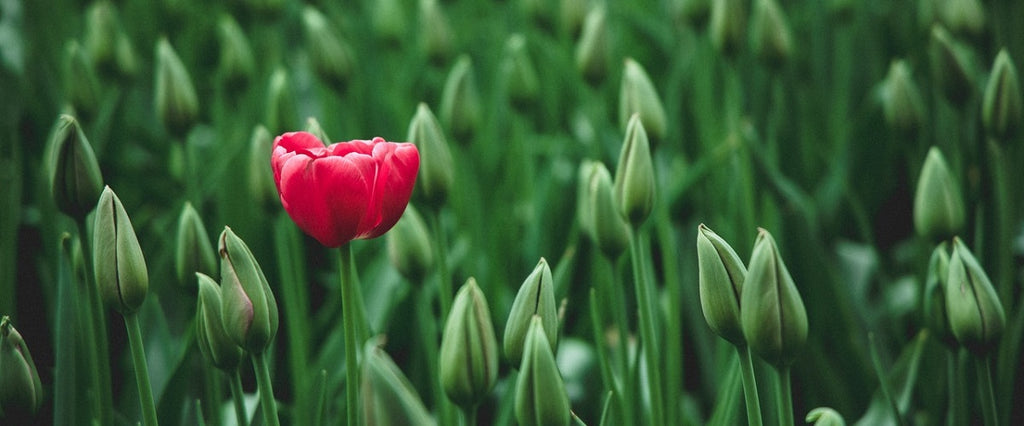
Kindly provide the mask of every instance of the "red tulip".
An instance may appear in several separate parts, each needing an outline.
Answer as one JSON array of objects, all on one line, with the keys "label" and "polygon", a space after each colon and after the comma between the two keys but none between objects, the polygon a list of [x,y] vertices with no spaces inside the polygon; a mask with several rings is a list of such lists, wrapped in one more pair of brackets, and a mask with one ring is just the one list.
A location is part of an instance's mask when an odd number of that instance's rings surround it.
[{"label": "red tulip", "polygon": [[305,132],[291,132],[277,137],[274,143],[271,158],[275,181],[284,209],[301,229],[327,247],[339,247],[354,239],[368,239],[377,237],[391,229],[404,212],[411,195],[419,166],[419,156],[416,146],[410,143],[392,143],[378,137],[371,141],[359,140],[341,142],[326,146],[312,134]]}]

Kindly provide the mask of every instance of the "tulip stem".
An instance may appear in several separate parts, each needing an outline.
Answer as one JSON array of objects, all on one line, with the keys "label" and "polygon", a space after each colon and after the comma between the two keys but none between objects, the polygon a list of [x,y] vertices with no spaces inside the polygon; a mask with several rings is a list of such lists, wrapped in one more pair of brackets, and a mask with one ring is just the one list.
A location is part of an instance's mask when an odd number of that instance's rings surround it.
[{"label": "tulip stem", "polygon": [[790,366],[778,368],[779,384],[779,392],[776,399],[778,408],[779,425],[795,425],[794,421],[791,389]]},{"label": "tulip stem", "polygon": [[974,359],[978,378],[977,386],[981,401],[984,423],[986,426],[994,426],[998,424],[997,412],[991,375],[990,358],[986,355],[984,358],[978,357]]},{"label": "tulip stem", "polygon": [[243,391],[241,379],[239,372],[236,368],[233,373],[228,374],[232,399],[238,425],[244,425],[249,424],[243,398]]},{"label": "tulip stem", "polygon": [[744,391],[744,395],[747,413],[748,424],[752,426],[761,426],[763,423],[761,410],[759,404],[759,397],[756,383],[756,379],[749,347],[745,346],[736,346],[736,351],[739,356],[739,360],[742,376],[741,375]]},{"label": "tulip stem", "polygon": [[100,423],[105,424],[110,423],[112,417],[111,410],[113,405],[111,380],[109,363],[110,359],[107,336],[107,322],[104,308],[95,279],[91,240],[87,236],[87,229],[85,216],[76,219],[79,231],[79,238],[85,270],[85,275],[83,285],[86,289],[88,305],[80,308],[84,313],[88,322],[87,327],[91,327],[87,341],[91,353],[86,356],[91,366],[90,379],[94,382],[95,390],[94,398]]},{"label": "tulip stem", "polygon": [[127,331],[129,344],[132,357],[142,412],[144,426],[154,426],[158,425],[156,413],[150,381],[140,325],[139,326],[138,314],[133,312],[124,314],[124,319]]},{"label": "tulip stem", "polygon": [[651,409],[649,424],[658,425],[663,424],[661,377],[662,372],[658,357],[659,350],[656,344],[657,340],[654,311],[651,296],[652,288],[646,276],[644,248],[644,244],[638,229],[635,229],[631,239],[632,250],[631,250],[636,297],[638,306],[642,348],[646,363],[647,381],[651,402]]},{"label": "tulip stem", "polygon": [[469,406],[465,407],[463,411],[464,417],[464,426],[472,426],[476,425],[477,414],[478,408],[478,404],[472,404]]},{"label": "tulip stem", "polygon": [[263,352],[258,354],[251,354],[256,372],[256,378],[260,400],[261,409],[264,417],[264,424],[268,426],[280,426],[276,403],[273,392],[272,381],[267,360],[267,353]]},{"label": "tulip stem", "polygon": [[344,244],[339,249],[339,271],[343,308],[344,341],[345,347],[346,381],[346,409],[348,426],[358,426],[358,397],[359,371],[357,359],[357,347],[359,343],[357,338],[356,311],[356,302],[354,298],[358,294],[355,290],[352,278],[353,264],[350,244]]}]

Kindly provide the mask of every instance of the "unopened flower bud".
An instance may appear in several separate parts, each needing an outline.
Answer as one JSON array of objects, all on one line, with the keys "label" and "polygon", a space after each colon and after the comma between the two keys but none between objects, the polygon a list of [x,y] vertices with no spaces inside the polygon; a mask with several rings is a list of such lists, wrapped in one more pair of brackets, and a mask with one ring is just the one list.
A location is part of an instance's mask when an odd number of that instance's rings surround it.
[{"label": "unopened flower bud", "polygon": [[0,320],[0,418],[12,419],[31,418],[41,406],[43,390],[36,366],[28,348],[21,335],[13,326],[8,316],[3,316]]},{"label": "unopened flower bud", "polygon": [[614,195],[621,215],[634,227],[639,227],[648,217],[653,209],[655,193],[655,182],[653,166],[647,134],[638,114],[634,114],[630,119],[627,126],[625,139],[621,150],[614,181]]},{"label": "unopened flower bud", "polygon": [[211,275],[215,273],[217,267],[213,247],[209,239],[207,231],[201,218],[191,203],[185,202],[178,220],[176,253],[175,260],[176,270],[179,281],[182,285],[190,285],[193,281],[196,273]]},{"label": "unopened flower bud", "polygon": [[695,28],[701,29],[706,25],[710,15],[711,5],[711,0],[674,0],[671,7],[673,8],[673,16],[677,17],[686,23]]},{"label": "unopened flower bud", "polygon": [[502,64],[503,73],[506,80],[506,90],[514,106],[524,108],[537,98],[539,91],[539,80],[537,74],[526,45],[526,38],[521,34],[512,34],[505,44],[505,53]]},{"label": "unopened flower bud", "polygon": [[946,306],[946,298],[945,294],[948,278],[950,256],[948,242],[942,241],[934,250],[929,261],[923,296],[923,310],[924,322],[933,335],[949,347],[955,347],[957,343],[950,328]]},{"label": "unopened flower bud", "polygon": [[958,182],[951,173],[944,157],[937,147],[932,147],[929,151],[921,171],[914,199],[914,223],[918,234],[936,241],[945,240],[963,231],[965,220],[964,206]]},{"label": "unopened flower bud", "polygon": [[542,258],[534,269],[521,286],[513,302],[504,333],[503,342],[503,348],[506,356],[513,366],[519,366],[524,356],[524,347],[532,318],[539,317],[552,353],[557,348],[558,332],[558,325],[557,308],[554,295],[554,284],[551,272],[546,260]]},{"label": "unopened flower bud", "polygon": [[949,263],[949,272],[946,290],[946,306],[950,327],[959,344],[978,356],[984,356],[995,347],[1005,328],[1005,313],[999,297],[985,272],[965,244],[958,238],[953,238],[953,251]]},{"label": "unopened flower bud", "polygon": [[267,91],[266,118],[265,122],[267,129],[276,134],[292,128],[297,124],[297,114],[295,105],[288,79],[287,71],[283,68],[279,67],[271,74]]},{"label": "unopened flower bud", "polygon": [[699,275],[699,295],[704,316],[710,328],[717,334],[736,346],[746,346],[743,334],[740,315],[740,304],[743,285],[747,271],[738,255],[726,241],[701,223],[698,228],[697,248]]},{"label": "unopened flower bud", "polygon": [[661,100],[654,86],[646,72],[641,65],[631,58],[626,58],[620,89],[619,115],[620,125],[625,129],[630,118],[635,114],[639,115],[644,127],[657,139],[665,138],[666,128],[666,114]]},{"label": "unopened flower bud", "polygon": [[745,40],[745,34],[747,23],[746,11],[742,0],[712,0],[709,31],[712,43],[716,49],[724,55],[731,56],[739,51]]},{"label": "unopened flower bud", "polygon": [[559,7],[559,21],[561,33],[571,38],[577,37],[579,33],[587,12],[587,8],[588,1],[584,0],[561,0]]},{"label": "unopened flower bud", "polygon": [[924,122],[924,105],[919,91],[913,80],[908,66],[904,60],[896,60],[891,63],[887,76],[882,87],[882,104],[884,116],[889,126],[904,134],[915,134]]},{"label": "unopened flower bud", "polygon": [[105,304],[123,315],[133,313],[142,305],[148,291],[148,273],[143,254],[130,220],[120,200],[108,185],[101,194],[96,209],[93,233],[94,272],[96,281]]},{"label": "unopened flower bud", "polygon": [[597,84],[607,75],[609,52],[605,6],[601,4],[592,6],[584,21],[580,37],[575,50],[574,56],[576,68],[590,84]]},{"label": "unopened flower bud", "polygon": [[254,55],[248,39],[239,25],[231,15],[225,14],[218,20],[218,32],[220,47],[218,70],[227,87],[236,90],[243,88],[248,84],[256,70]]},{"label": "unopened flower bud", "polygon": [[986,132],[991,136],[1003,141],[1007,141],[1015,136],[1021,127],[1021,122],[1024,118],[1022,111],[1024,107],[1022,99],[1021,88],[1018,78],[1016,69],[1005,47],[998,54],[993,65],[993,69],[985,89],[982,107],[982,122]]},{"label": "unopened flower bud", "polygon": [[194,123],[198,115],[199,109],[199,101],[189,73],[175,51],[166,38],[161,38],[157,43],[156,51],[155,108],[157,115],[166,128],[174,135],[180,137],[184,136]]},{"label": "unopened flower bud", "polygon": [[418,38],[422,41],[424,51],[430,60],[437,63],[441,62],[452,54],[453,35],[449,22],[437,0],[419,0],[419,30],[420,34]]},{"label": "unopened flower bud", "polygon": [[246,244],[229,228],[226,226],[219,239],[219,250],[221,262],[222,321],[228,336],[239,346],[253,354],[263,353],[269,346],[278,329],[279,321],[276,301],[262,270]]},{"label": "unopened flower bud", "polygon": [[353,64],[353,55],[349,46],[341,37],[337,35],[325,16],[312,6],[306,6],[303,10],[303,27],[306,35],[307,45],[314,72],[324,81],[336,90],[343,90],[346,86],[352,72]]},{"label": "unopened flower bud", "polygon": [[409,125],[407,140],[416,145],[420,153],[420,170],[416,185],[419,187],[418,193],[422,195],[428,203],[440,205],[446,200],[454,182],[453,160],[452,155],[443,131],[436,117],[425,103],[420,103],[414,116]]},{"label": "unopened flower bud", "polygon": [[749,268],[743,286],[740,303],[743,334],[750,348],[762,358],[777,368],[785,367],[791,365],[795,359],[796,355],[806,342],[808,327],[806,312],[799,293],[782,259],[774,240],[768,231],[761,229],[757,238],[749,264]]},{"label": "unopened flower bud", "polygon": [[427,276],[433,265],[434,259],[429,232],[424,221],[415,208],[410,204],[392,230],[386,234],[387,250],[390,261],[401,274],[413,283],[419,283]]},{"label": "unopened flower bud", "polygon": [[380,0],[372,2],[371,19],[375,36],[379,37],[388,44],[396,47],[404,37],[408,23],[406,20],[404,3],[398,0]]},{"label": "unopened flower bud", "polygon": [[819,407],[810,411],[807,415],[805,419],[807,423],[813,423],[814,426],[845,426],[846,424],[843,416],[833,409],[828,407]]},{"label": "unopened flower bud", "polygon": [[584,210],[588,217],[587,222],[591,228],[590,233],[595,243],[605,256],[611,259],[616,259],[625,251],[629,244],[629,226],[618,210],[613,193],[613,185],[611,175],[603,163],[593,161],[587,181],[586,193],[588,198]]},{"label": "unopened flower bud", "polygon": [[86,18],[84,40],[84,46],[97,70],[104,74],[113,75],[118,72],[117,57],[117,43],[121,34],[116,9],[109,1],[102,0],[94,3],[88,7],[85,14]]},{"label": "unopened flower bud", "polygon": [[942,26],[936,25],[932,27],[930,47],[930,51],[932,70],[936,83],[941,89],[946,99],[958,107],[962,107],[974,91],[973,65],[965,47],[958,42]]},{"label": "unopened flower bud", "polygon": [[254,201],[261,205],[275,205],[279,203],[279,196],[273,178],[273,173],[267,166],[267,159],[271,155],[273,139],[266,127],[258,124],[254,129],[249,141],[248,152],[248,186],[250,195]]},{"label": "unopened flower bud", "polygon": [[469,56],[463,55],[456,62],[447,78],[442,94],[440,106],[440,119],[458,140],[466,141],[471,138],[479,123],[481,106],[478,90],[475,81],[472,62]]},{"label": "unopened flower bud", "polygon": [[68,98],[77,115],[87,119],[93,117],[99,107],[100,101],[100,88],[95,69],[86,52],[75,40],[70,40],[65,47],[63,69],[64,85]]},{"label": "unopened flower bud", "polygon": [[787,61],[791,54],[792,48],[791,32],[782,8],[773,0],[757,0],[752,19],[752,49],[762,62],[773,68],[779,68]]},{"label": "unopened flower bud", "polygon": [[363,424],[377,426],[430,426],[436,424],[412,385],[403,373],[384,351],[371,341],[367,343],[362,362],[362,382],[360,394]]},{"label": "unopened flower bud", "polygon": [[219,285],[210,277],[202,273],[195,273],[198,283],[198,294],[195,326],[196,330],[196,341],[200,351],[211,364],[224,371],[232,372],[237,368],[243,357],[244,351],[227,334],[223,325],[221,312],[222,306],[221,290]]},{"label": "unopened flower bud", "polygon": [[946,0],[942,3],[942,7],[940,16],[944,25],[954,33],[971,36],[977,36],[983,33],[985,25],[985,12],[980,0]]},{"label": "unopened flower bud", "polygon": [[515,389],[515,402],[514,411],[517,422],[522,426],[559,425],[564,426],[569,424],[570,416],[570,406],[564,383],[556,364],[555,358],[545,334],[545,329],[539,316],[533,316],[526,334],[522,361]]},{"label": "unopened flower bud", "polygon": [[439,365],[439,374],[442,386],[449,399],[463,407],[476,406],[485,398],[497,381],[498,363],[498,348],[486,298],[477,285],[475,279],[470,278],[457,294],[446,322],[440,348]]},{"label": "unopened flower bud", "polygon": [[102,190],[102,178],[97,160],[90,144],[77,121],[71,116],[61,115],[58,119],[51,142],[50,176],[51,192],[57,207],[62,212],[78,219],[82,219],[94,208]]}]

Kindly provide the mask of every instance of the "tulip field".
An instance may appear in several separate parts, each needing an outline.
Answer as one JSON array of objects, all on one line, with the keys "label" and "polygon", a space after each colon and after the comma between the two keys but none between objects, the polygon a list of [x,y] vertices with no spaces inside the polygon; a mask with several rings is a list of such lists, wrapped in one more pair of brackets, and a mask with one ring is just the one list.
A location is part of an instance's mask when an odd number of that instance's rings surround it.
[{"label": "tulip field", "polygon": [[1024,194],[1024,96],[1019,69],[1024,65],[1024,2],[1009,0],[358,0],[0,0],[0,425],[499,425],[1016,425],[1024,420]]}]

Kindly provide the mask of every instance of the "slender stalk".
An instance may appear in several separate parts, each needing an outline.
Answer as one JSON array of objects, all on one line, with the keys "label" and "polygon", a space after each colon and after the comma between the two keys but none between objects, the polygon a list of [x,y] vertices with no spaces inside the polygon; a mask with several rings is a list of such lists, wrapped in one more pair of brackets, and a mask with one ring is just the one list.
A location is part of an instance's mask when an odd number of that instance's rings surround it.
[{"label": "slender stalk", "polygon": [[[417,324],[423,345],[423,351],[427,364],[427,377],[434,378],[439,377],[438,370],[439,345],[436,319],[432,312],[433,298],[429,287],[425,286],[420,289],[416,312]],[[431,384],[434,401],[437,411],[439,424],[454,424],[457,415],[452,404],[446,397],[440,380],[431,379]]]},{"label": "slender stalk", "polygon": [[154,426],[158,425],[155,407],[154,403],[141,331],[137,313],[130,313],[124,315],[128,338],[139,395],[142,412],[144,426]]},{"label": "slender stalk", "polygon": [[646,276],[644,246],[641,236],[637,229],[631,239],[631,250],[636,294],[639,316],[642,347],[646,363],[647,381],[651,402],[650,425],[660,425],[664,424],[662,392],[661,383],[661,366],[659,361],[654,311],[651,295],[653,289]]},{"label": "slender stalk", "polygon": [[776,399],[778,407],[779,425],[794,425],[793,407],[791,390],[790,367],[786,366],[778,369],[780,391],[777,395]]},{"label": "slender stalk", "polygon": [[752,426],[760,426],[763,424],[762,415],[759,403],[759,398],[751,354],[748,346],[736,346],[736,351],[739,356],[739,360],[742,376],[741,375],[744,391],[744,395],[747,413],[748,424]]},{"label": "slender stalk", "polygon": [[664,275],[667,300],[667,308],[664,339],[665,345],[663,350],[665,362],[665,390],[666,412],[665,423],[671,425],[679,423],[679,415],[678,404],[681,387],[684,382],[682,362],[683,357],[682,326],[681,316],[682,308],[681,304],[683,299],[678,262],[679,256],[675,233],[668,215],[667,209],[659,209],[656,223],[659,248],[664,257]]},{"label": "slender stalk", "polygon": [[76,380],[77,376],[75,354],[76,345],[75,332],[75,304],[77,293],[73,280],[70,249],[70,236],[66,234],[61,236],[58,260],[57,283],[57,306],[55,326],[56,339],[55,348],[55,368],[53,376],[53,426],[69,426],[81,421],[80,415],[85,415],[77,409],[79,404]]},{"label": "slender stalk", "polygon": [[621,403],[621,414],[623,419],[633,419],[635,411],[633,397],[636,393],[632,387],[633,382],[629,362],[629,331],[624,306],[625,297],[622,286],[617,284],[616,279],[622,275],[614,263],[616,260],[603,256],[610,271],[606,280],[598,280],[605,286],[600,289],[604,296],[602,300],[608,301],[608,308],[612,313],[618,335],[618,341],[616,347],[620,382],[620,388],[615,390],[616,397]]},{"label": "slender stalk", "polygon": [[256,375],[260,403],[264,418],[264,424],[268,426],[279,426],[279,418],[276,403],[274,397],[271,377],[267,360],[267,354],[265,352],[257,354],[252,354]]},{"label": "slender stalk", "polygon": [[[594,343],[603,383],[610,396],[611,394],[621,395],[621,386],[615,381],[608,358],[605,352],[605,348],[603,332],[604,327],[600,318],[601,311],[595,290],[592,286],[589,293],[590,313],[591,324],[594,335]],[[616,398],[620,405],[620,409],[624,411],[625,402],[621,396]]]},{"label": "slender stalk", "polygon": [[988,426],[993,426],[998,425],[998,418],[991,375],[990,358],[987,356],[983,358],[975,358],[974,362],[976,367],[977,377],[977,391],[981,399],[984,424]]},{"label": "slender stalk", "polygon": [[[223,424],[223,420],[220,408],[222,396],[221,391],[223,387],[220,374],[217,369],[210,364],[201,365],[203,380],[203,394],[201,400],[204,402],[200,411],[199,416],[205,419],[209,419],[210,423],[219,425]],[[199,357],[197,348],[196,349],[193,356]]]},{"label": "slender stalk", "polygon": [[478,405],[473,403],[472,405],[465,407],[463,411],[464,419],[463,425],[467,426],[475,426],[477,417]]},{"label": "slender stalk", "polygon": [[95,279],[91,240],[87,236],[86,216],[76,218],[79,233],[80,245],[82,252],[85,275],[83,285],[86,289],[88,305],[79,307],[84,313],[91,329],[90,335],[86,338],[90,353],[87,357],[93,371],[89,373],[96,387],[95,391],[98,396],[97,401],[98,405],[96,413],[99,417],[101,424],[109,424],[112,419],[112,408],[113,404],[110,368],[108,360],[110,360],[105,309]]},{"label": "slender stalk", "polygon": [[436,263],[438,272],[439,282],[439,296],[441,311],[441,323],[444,323],[451,308],[453,301],[452,286],[450,272],[448,269],[447,256],[447,243],[441,219],[441,209],[438,208],[431,213],[432,229],[435,243],[434,252],[437,257]]},{"label": "slender stalk", "polygon": [[958,401],[959,397],[958,393],[959,385],[957,382],[957,354],[955,349],[947,352],[947,384],[948,400],[947,404],[948,414],[947,425],[956,425],[960,424],[959,419]]},{"label": "slender stalk", "polygon": [[357,341],[356,307],[354,283],[352,279],[353,266],[351,248],[348,243],[339,248],[339,271],[343,308],[343,316],[345,351],[346,377],[346,405],[347,421],[349,426],[358,426],[358,397],[359,371],[357,359],[357,346],[361,343]]},{"label": "slender stalk", "polygon": [[228,375],[233,404],[238,425],[246,425],[249,423],[244,402],[244,394],[240,375],[237,369],[231,374],[224,372]]}]

